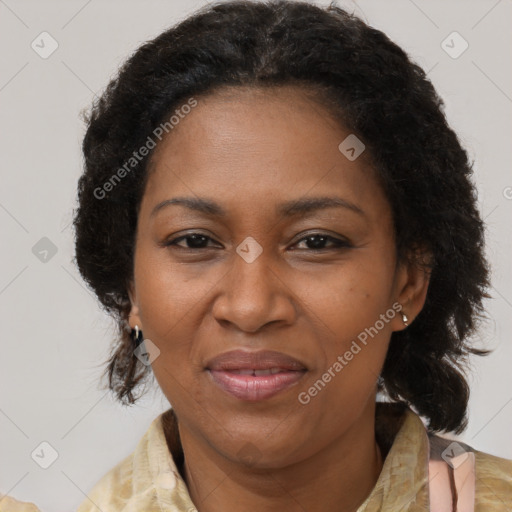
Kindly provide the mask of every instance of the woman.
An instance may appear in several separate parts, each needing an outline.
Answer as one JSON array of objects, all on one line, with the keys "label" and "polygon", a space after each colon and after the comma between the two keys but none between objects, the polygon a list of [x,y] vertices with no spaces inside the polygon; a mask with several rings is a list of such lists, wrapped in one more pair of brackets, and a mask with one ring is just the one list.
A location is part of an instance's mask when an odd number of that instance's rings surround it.
[{"label": "woman", "polygon": [[124,404],[136,402],[136,392],[152,372],[172,408],[155,419],[135,450],[102,478],[81,505],[78,512],[145,510],[339,511],[502,510],[512,502],[512,462],[445,439],[439,432],[461,433],[466,428],[469,391],[464,372],[468,356],[490,353],[470,346],[468,339],[477,327],[489,285],[483,231],[467,155],[443,115],[443,103],[421,69],[384,35],[338,7],[322,8],[307,3],[282,1],[265,3],[231,2],[208,6],[138,49],[91,110],[84,142],[85,171],[79,182],[79,206],[75,217],[77,266],[103,305],[117,320],[120,332],[107,371],[110,387]]}]

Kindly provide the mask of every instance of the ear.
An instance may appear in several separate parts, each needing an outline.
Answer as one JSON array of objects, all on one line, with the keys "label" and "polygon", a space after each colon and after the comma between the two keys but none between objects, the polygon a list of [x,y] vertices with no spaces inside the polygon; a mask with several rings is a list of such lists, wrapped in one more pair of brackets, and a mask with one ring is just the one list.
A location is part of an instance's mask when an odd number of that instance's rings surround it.
[{"label": "ear", "polygon": [[141,330],[143,330],[142,323],[140,318],[140,314],[134,282],[130,280],[128,287],[128,294],[130,299],[131,305],[131,309],[129,315],[129,325],[133,330],[137,324]]},{"label": "ear", "polygon": [[431,252],[423,248],[411,251],[407,259],[399,264],[395,276],[395,302],[397,302],[403,307],[393,320],[393,331],[398,331],[407,328],[403,320],[402,314],[406,314],[408,326],[410,325],[418,315],[423,308],[426,298],[430,281],[431,268],[431,264],[433,260]]}]

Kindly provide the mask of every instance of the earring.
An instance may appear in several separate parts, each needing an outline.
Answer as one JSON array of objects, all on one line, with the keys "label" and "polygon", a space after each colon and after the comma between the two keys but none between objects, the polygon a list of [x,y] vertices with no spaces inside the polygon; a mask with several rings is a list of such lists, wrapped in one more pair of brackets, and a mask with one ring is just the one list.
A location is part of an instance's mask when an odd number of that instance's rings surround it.
[{"label": "earring", "polygon": [[406,314],[404,313],[402,313],[402,319],[405,326],[406,326],[410,325],[408,323],[408,318]]},{"label": "earring", "polygon": [[142,332],[139,328],[137,324],[131,333],[132,335],[132,339],[134,344],[136,348],[141,344],[143,340],[143,336]]}]

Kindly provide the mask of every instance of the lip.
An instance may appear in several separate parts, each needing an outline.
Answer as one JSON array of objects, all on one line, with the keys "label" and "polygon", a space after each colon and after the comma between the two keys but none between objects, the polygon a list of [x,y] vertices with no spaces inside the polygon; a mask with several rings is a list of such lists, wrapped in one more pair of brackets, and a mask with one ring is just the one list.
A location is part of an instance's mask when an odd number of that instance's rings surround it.
[{"label": "lip", "polygon": [[284,370],[295,370],[300,371],[307,370],[307,367],[300,361],[284,353],[273,351],[267,351],[250,352],[242,350],[232,350],[221,354],[208,361],[205,367],[210,370],[242,370],[247,369],[264,370],[272,368],[280,368]]},{"label": "lip", "polygon": [[239,399],[247,401],[256,401],[268,399],[298,383],[307,371],[306,366],[296,359],[283,353],[272,351],[249,352],[240,350],[235,350],[221,354],[210,360],[207,364],[206,369],[215,384],[224,391]]}]

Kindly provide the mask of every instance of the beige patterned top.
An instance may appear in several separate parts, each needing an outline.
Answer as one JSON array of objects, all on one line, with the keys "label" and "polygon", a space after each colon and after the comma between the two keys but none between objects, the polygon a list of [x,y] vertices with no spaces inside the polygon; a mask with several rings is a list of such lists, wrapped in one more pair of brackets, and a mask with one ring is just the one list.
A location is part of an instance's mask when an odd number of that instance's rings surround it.
[{"label": "beige patterned top", "polygon": [[[170,409],[154,419],[134,451],[103,476],[79,507],[77,512],[192,512],[196,510],[180,472],[183,454],[177,433],[176,417]],[[396,404],[378,402],[376,409],[376,437],[385,458],[381,473],[371,493],[356,512],[402,511],[407,512],[429,511],[428,463],[429,459],[429,441],[440,437],[428,433],[421,418],[409,408]],[[512,510],[512,461],[475,450],[462,442],[464,448],[474,453],[476,466],[475,499],[475,512],[494,512]],[[36,506],[6,497],[0,500],[0,512],[40,512]]]}]

